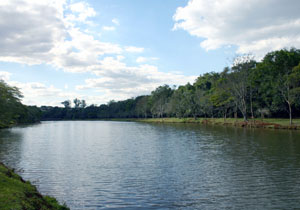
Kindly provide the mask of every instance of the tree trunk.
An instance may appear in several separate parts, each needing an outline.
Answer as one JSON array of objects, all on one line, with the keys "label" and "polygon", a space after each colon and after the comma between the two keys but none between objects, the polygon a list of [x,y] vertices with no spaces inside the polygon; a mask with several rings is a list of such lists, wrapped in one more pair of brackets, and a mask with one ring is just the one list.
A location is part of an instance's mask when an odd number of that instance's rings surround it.
[{"label": "tree trunk", "polygon": [[251,101],[250,105],[251,113],[251,118],[254,119],[253,105],[252,98]]},{"label": "tree trunk", "polygon": [[254,119],[253,104],[253,97],[252,88],[250,85],[250,107],[251,111],[250,109],[251,113],[251,118]]},{"label": "tree trunk", "polygon": [[242,113],[243,115],[244,121],[248,121],[247,115],[247,111],[246,108],[245,108]]},{"label": "tree trunk", "polygon": [[242,103],[243,101],[242,106],[243,112],[242,113],[244,118],[244,122],[245,121],[249,120],[247,118],[247,106],[246,101],[243,97]]},{"label": "tree trunk", "polygon": [[226,122],[227,112],[227,108],[225,108],[224,113],[224,122]]},{"label": "tree trunk", "polygon": [[238,113],[237,114],[238,108],[237,102],[235,103],[236,105],[234,112],[234,116],[236,122],[237,121]]},{"label": "tree trunk", "polygon": [[242,116],[244,117],[244,121],[247,121],[247,115],[245,114]]},{"label": "tree trunk", "polygon": [[162,109],[162,105],[160,105],[160,113],[159,114],[161,119],[162,117],[162,111],[163,113]]},{"label": "tree trunk", "polygon": [[289,111],[290,125],[294,124],[292,122],[292,110],[291,105],[288,101]]}]

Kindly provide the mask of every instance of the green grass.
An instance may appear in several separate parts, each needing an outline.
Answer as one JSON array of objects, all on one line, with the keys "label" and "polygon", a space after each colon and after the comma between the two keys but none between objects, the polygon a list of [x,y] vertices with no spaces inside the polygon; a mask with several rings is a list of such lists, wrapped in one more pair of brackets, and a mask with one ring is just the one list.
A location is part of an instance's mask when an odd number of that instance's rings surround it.
[{"label": "green grass", "polygon": [[69,209],[64,205],[60,205],[55,198],[47,196],[43,196],[37,191],[36,187],[31,184],[30,182],[26,182],[18,175],[12,170],[8,168],[1,163],[0,164],[0,210],[24,210],[22,209],[30,210],[46,210],[50,209],[65,210]]},{"label": "green grass", "polygon": [[[218,124],[222,124],[224,123],[224,119],[222,118],[196,118],[198,119],[190,118],[149,118],[145,119],[137,119],[133,121],[146,122],[155,122],[160,123],[158,122],[167,123],[202,123],[206,121],[211,123]],[[233,118],[227,118],[225,122],[228,123],[242,122],[244,120],[242,119],[237,119],[237,120]]]},{"label": "green grass", "polygon": [[271,119],[250,119],[246,122],[241,118],[236,119],[234,118],[227,118],[225,122],[223,118],[196,118],[198,119],[190,118],[149,118],[145,119],[131,119],[131,121],[143,122],[156,123],[197,123],[208,124],[219,125],[234,126],[241,127],[262,128],[284,129],[295,129],[300,130],[300,119],[295,119],[293,120],[293,124],[294,125],[290,126],[289,121],[289,119],[275,119],[277,118]]},{"label": "green grass", "polygon": [[8,121],[10,122],[6,121],[0,120],[0,129],[3,128],[7,128],[12,126],[16,124],[14,121]]},{"label": "green grass", "polygon": [[[289,119],[275,119],[269,118],[271,119],[265,119],[262,121],[270,123],[274,123],[282,125],[289,126]],[[293,119],[293,125],[295,125],[300,126],[300,119]]]}]

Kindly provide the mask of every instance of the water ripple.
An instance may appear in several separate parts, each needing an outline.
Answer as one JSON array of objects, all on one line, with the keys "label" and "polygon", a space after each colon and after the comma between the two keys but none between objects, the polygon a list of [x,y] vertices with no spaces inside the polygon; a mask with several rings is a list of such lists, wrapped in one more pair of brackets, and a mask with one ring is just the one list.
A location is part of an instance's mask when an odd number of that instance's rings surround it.
[{"label": "water ripple", "polygon": [[36,184],[42,193],[54,196],[74,209],[207,209],[287,209],[300,208],[300,136],[299,132],[257,130],[251,130],[193,125],[179,125],[151,124],[120,122],[78,121],[74,122],[44,122],[38,125],[0,130],[0,160],[13,167],[26,179]]}]

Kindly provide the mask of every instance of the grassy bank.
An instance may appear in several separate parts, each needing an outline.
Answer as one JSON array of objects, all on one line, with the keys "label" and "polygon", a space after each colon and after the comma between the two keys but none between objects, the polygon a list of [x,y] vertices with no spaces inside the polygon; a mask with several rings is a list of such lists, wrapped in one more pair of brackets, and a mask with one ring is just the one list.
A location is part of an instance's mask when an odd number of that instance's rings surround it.
[{"label": "grassy bank", "polygon": [[9,122],[5,121],[1,121],[0,119],[0,129],[4,128],[8,128],[16,125],[16,122],[12,121]]},{"label": "grassy bank", "polygon": [[0,210],[24,210],[22,209],[30,210],[46,210],[50,209],[65,210],[70,209],[65,206],[59,204],[56,199],[48,196],[43,196],[37,191],[36,187],[31,184],[28,181],[26,182],[18,175],[1,163],[0,164]]},{"label": "grassy bank", "polygon": [[225,120],[222,118],[196,118],[198,119],[190,118],[148,118],[146,119],[133,119],[132,121],[142,122],[161,123],[193,123],[208,124],[215,125],[232,126],[239,127],[260,128],[281,129],[283,129],[300,130],[300,119],[297,119],[293,120],[293,125],[289,125],[289,119],[250,119],[246,122],[241,118],[236,119],[232,118],[228,118]]}]

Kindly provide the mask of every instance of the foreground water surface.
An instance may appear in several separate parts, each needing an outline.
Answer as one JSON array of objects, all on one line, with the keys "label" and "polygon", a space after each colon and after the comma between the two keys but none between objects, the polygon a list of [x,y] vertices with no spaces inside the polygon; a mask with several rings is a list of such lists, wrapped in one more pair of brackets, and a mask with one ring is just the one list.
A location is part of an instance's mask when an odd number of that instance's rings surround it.
[{"label": "foreground water surface", "polygon": [[300,133],[293,131],[278,131],[254,129],[239,129],[214,126],[205,126],[189,124],[154,124],[127,122],[84,121],[61,121],[59,122],[44,122],[34,125],[0,130],[0,160],[16,170],[24,178],[33,182],[43,194],[54,196],[61,202],[65,202],[72,209],[169,209],[173,208],[182,209],[222,209],[226,208],[243,209],[287,209],[300,208]]}]

